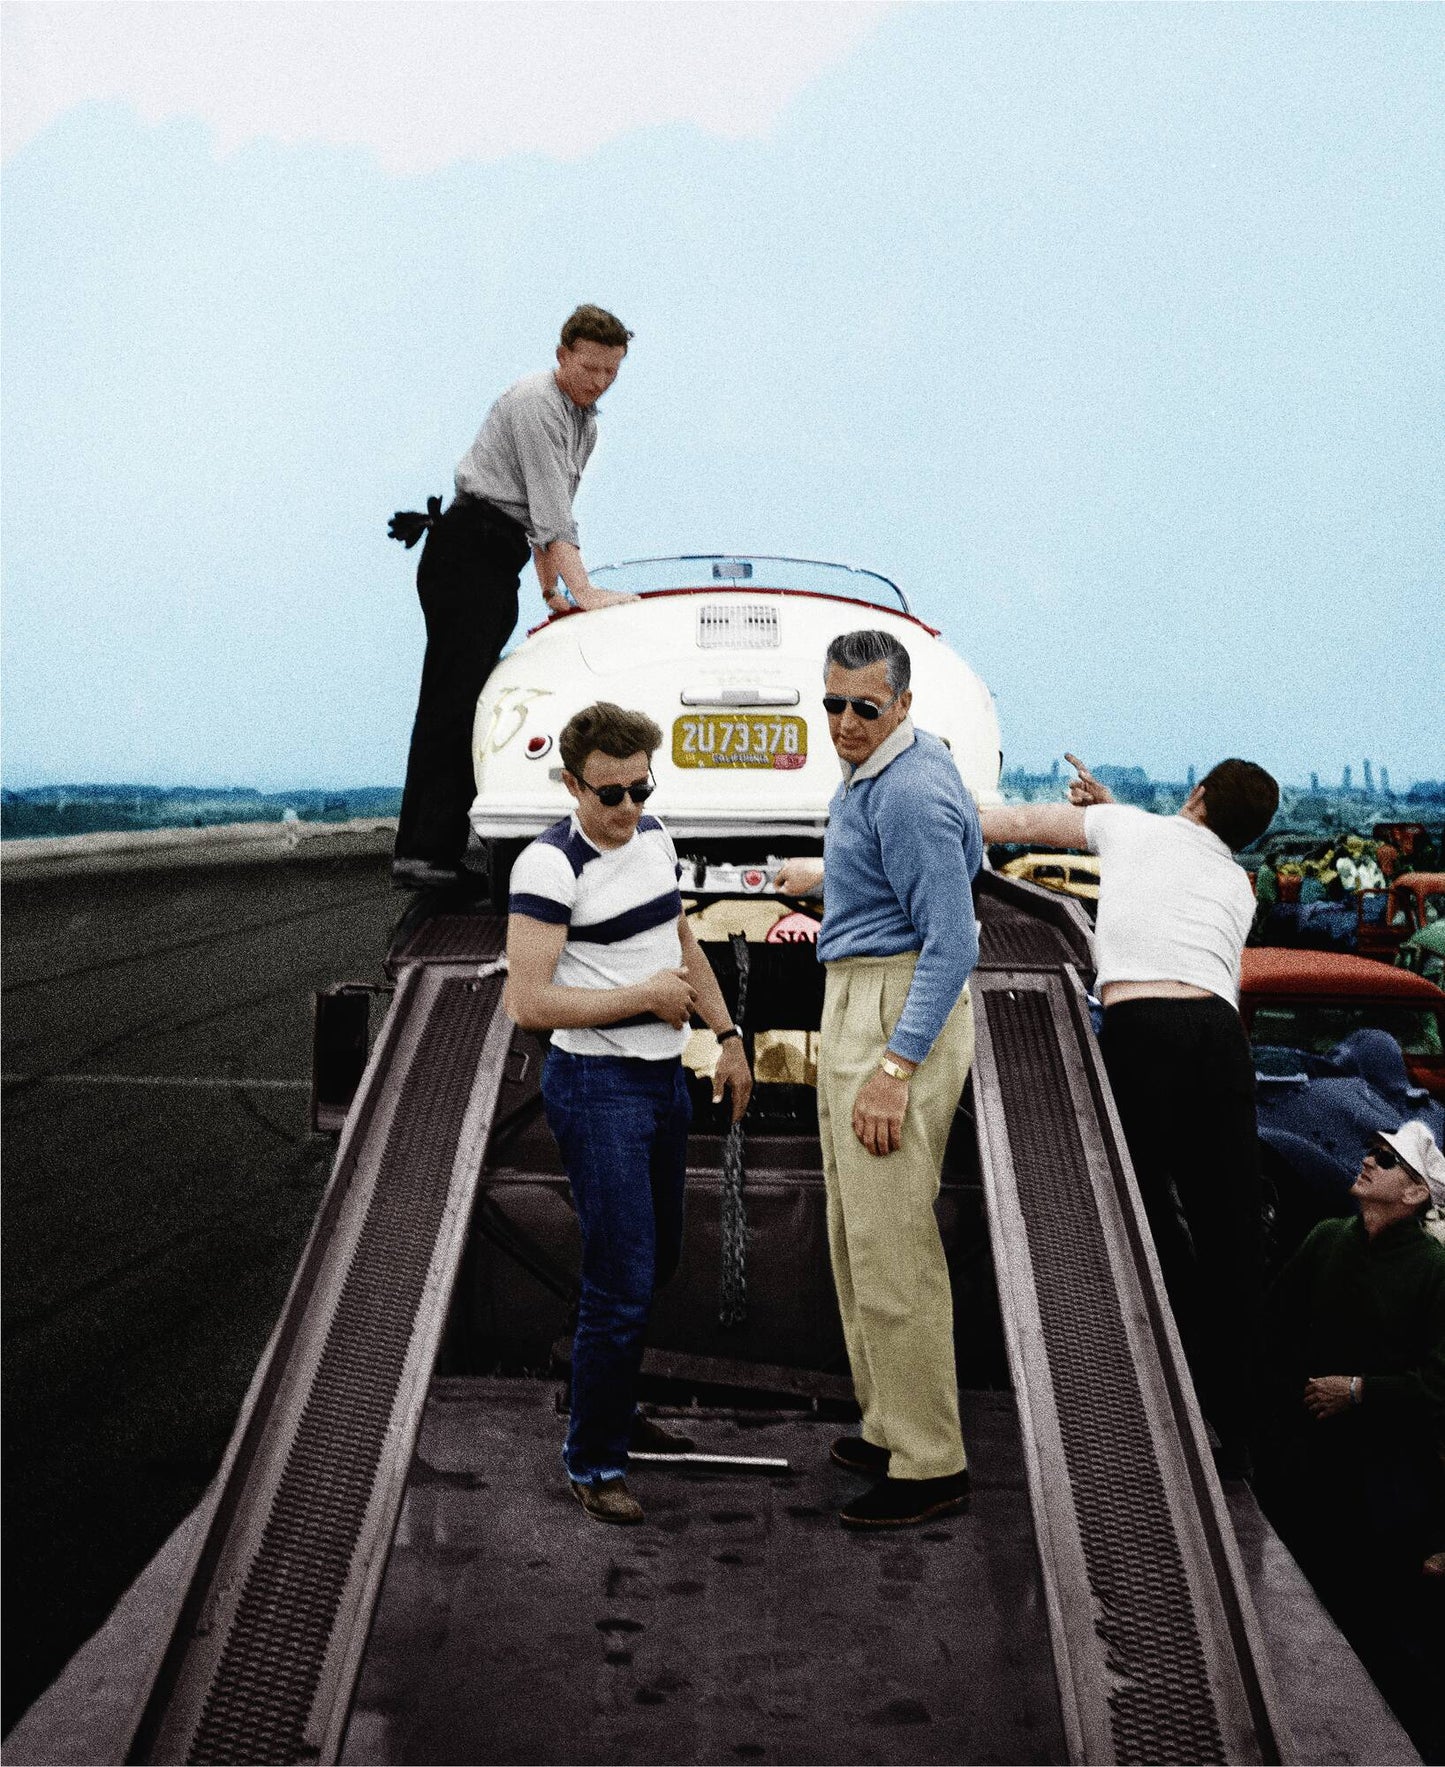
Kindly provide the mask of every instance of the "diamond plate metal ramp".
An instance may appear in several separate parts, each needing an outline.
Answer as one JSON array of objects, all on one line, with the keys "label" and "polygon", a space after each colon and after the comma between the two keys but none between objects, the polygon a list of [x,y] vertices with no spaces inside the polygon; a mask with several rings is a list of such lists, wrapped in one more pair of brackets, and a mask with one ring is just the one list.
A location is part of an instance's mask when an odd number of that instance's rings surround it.
[{"label": "diamond plate metal ramp", "polygon": [[1088,975],[1093,973],[1093,930],[1081,903],[1069,895],[986,869],[975,878],[974,903],[980,926],[980,969],[1056,968],[1069,963]]},{"label": "diamond plate metal ramp", "polygon": [[217,1480],[214,1517],[196,1557],[164,1661],[137,1729],[129,1760],[176,1762],[296,1762],[335,1759],[390,1544],[496,1104],[512,1028],[501,1004],[502,964],[483,965],[408,964],[346,1126],[315,1227]]},{"label": "diamond plate metal ramp", "polygon": [[979,971],[975,979],[977,1050],[974,1078],[980,1155],[1005,1332],[1023,1439],[1070,1760],[1085,1762],[1271,1762],[1291,1759],[1260,1630],[1168,1306],[1080,985],[1072,970]]}]

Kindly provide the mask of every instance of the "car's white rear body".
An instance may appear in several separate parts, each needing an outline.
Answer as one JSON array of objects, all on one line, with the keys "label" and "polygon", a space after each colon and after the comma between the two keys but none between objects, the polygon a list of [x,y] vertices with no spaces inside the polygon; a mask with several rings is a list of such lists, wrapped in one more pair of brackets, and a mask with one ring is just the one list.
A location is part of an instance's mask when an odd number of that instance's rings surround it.
[{"label": "car's white rear body", "polygon": [[799,561],[710,559],[667,560],[595,571],[593,580],[620,588],[664,582],[634,603],[549,619],[496,666],[477,705],[473,742],[477,795],[471,810],[472,828],[486,842],[533,837],[572,806],[562,782],[557,736],[575,711],[599,699],[647,712],[664,736],[654,761],[657,794],[651,803],[679,844],[747,840],[762,854],[786,849],[787,840],[821,838],[839,771],[821,701],[825,648],[841,632],[873,627],[891,632],[910,652],[915,723],[946,740],[966,784],[980,803],[998,802],[999,730],[990,692],[936,632],[902,609],[855,598],[861,594],[901,595],[884,579],[836,566],[800,566]]}]

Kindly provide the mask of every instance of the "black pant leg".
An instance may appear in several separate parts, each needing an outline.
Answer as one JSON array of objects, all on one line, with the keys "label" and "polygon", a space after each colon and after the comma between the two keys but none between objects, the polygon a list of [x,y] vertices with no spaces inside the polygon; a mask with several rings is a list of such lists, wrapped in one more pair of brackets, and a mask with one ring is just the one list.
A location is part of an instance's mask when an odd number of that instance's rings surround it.
[{"label": "black pant leg", "polygon": [[466,851],[469,836],[468,813],[475,791],[470,741],[477,700],[516,622],[520,572],[527,555],[526,539],[467,517],[453,507],[427,535],[416,581],[428,635],[395,848],[397,858],[416,858],[443,865],[459,864]]},{"label": "black pant leg", "polygon": [[1184,1054],[1179,1045],[1177,1024],[1157,1007],[1175,1004],[1144,999],[1105,1010],[1100,1046],[1176,1323],[1187,1352],[1194,1361],[1196,1262],[1191,1234],[1184,1220],[1175,1185],[1174,1164],[1179,1142],[1180,1101],[1176,1095]]},{"label": "black pant leg", "polygon": [[1238,1015],[1222,1000],[1139,1000],[1106,1010],[1101,1047],[1153,1234],[1164,1280],[1202,1408],[1228,1449],[1244,1449],[1254,1434],[1263,1272],[1262,1222],[1252,1059]]},{"label": "black pant leg", "polygon": [[1242,1450],[1256,1437],[1259,1370],[1262,1349],[1263,1253],[1262,1201],[1257,1137],[1253,1061],[1241,1021],[1227,1002],[1186,1002],[1196,1029],[1189,1060],[1180,1080],[1179,1108],[1189,1125],[1181,1135],[1174,1165],[1175,1183],[1194,1247],[1197,1280],[1194,1295],[1194,1372],[1202,1407],[1227,1449]]}]

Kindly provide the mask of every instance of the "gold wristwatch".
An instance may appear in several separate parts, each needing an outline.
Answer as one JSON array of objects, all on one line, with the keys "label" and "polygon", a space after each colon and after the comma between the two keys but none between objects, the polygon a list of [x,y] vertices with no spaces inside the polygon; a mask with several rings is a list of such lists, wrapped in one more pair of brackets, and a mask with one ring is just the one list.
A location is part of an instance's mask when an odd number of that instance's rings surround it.
[{"label": "gold wristwatch", "polygon": [[906,1082],[912,1078],[912,1071],[905,1068],[886,1054],[881,1059],[879,1064],[880,1070],[892,1078]]}]

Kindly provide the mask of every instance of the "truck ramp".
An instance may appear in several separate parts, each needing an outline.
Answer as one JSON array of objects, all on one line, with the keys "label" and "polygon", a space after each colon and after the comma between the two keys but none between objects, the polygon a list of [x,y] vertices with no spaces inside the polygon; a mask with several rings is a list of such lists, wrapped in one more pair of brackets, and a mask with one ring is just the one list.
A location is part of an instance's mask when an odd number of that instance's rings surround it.
[{"label": "truck ramp", "polygon": [[1023,1441],[1069,1758],[1092,1762],[1258,1762],[1290,1759],[1262,1638],[1161,1281],[1077,974],[1067,966],[981,969],[974,982],[977,1042],[974,1081],[979,1150],[1001,1306]]},{"label": "truck ramp", "polygon": [[494,961],[407,965],[339,1146],[332,1183],[218,1479],[214,1517],[194,1564],[168,1649],[136,1733],[130,1760],[171,1762],[292,1762],[335,1759],[395,1523],[506,1062],[511,1025],[501,1008],[502,966]]},{"label": "truck ramp", "polygon": [[[1097,1762],[1276,1761],[1290,1759],[1261,1639],[1091,1031],[1078,969],[1089,966],[1088,926],[1075,906],[1036,888],[984,875],[977,900],[983,934],[975,990],[978,1042],[972,1107],[1068,1760]],[[143,1761],[335,1761],[402,1501],[464,1239],[504,1089],[523,1055],[501,1004],[500,919],[444,914],[407,931],[391,954],[397,992],[344,1127],[331,1186],[215,1487],[214,1511],[128,1758]]]}]

